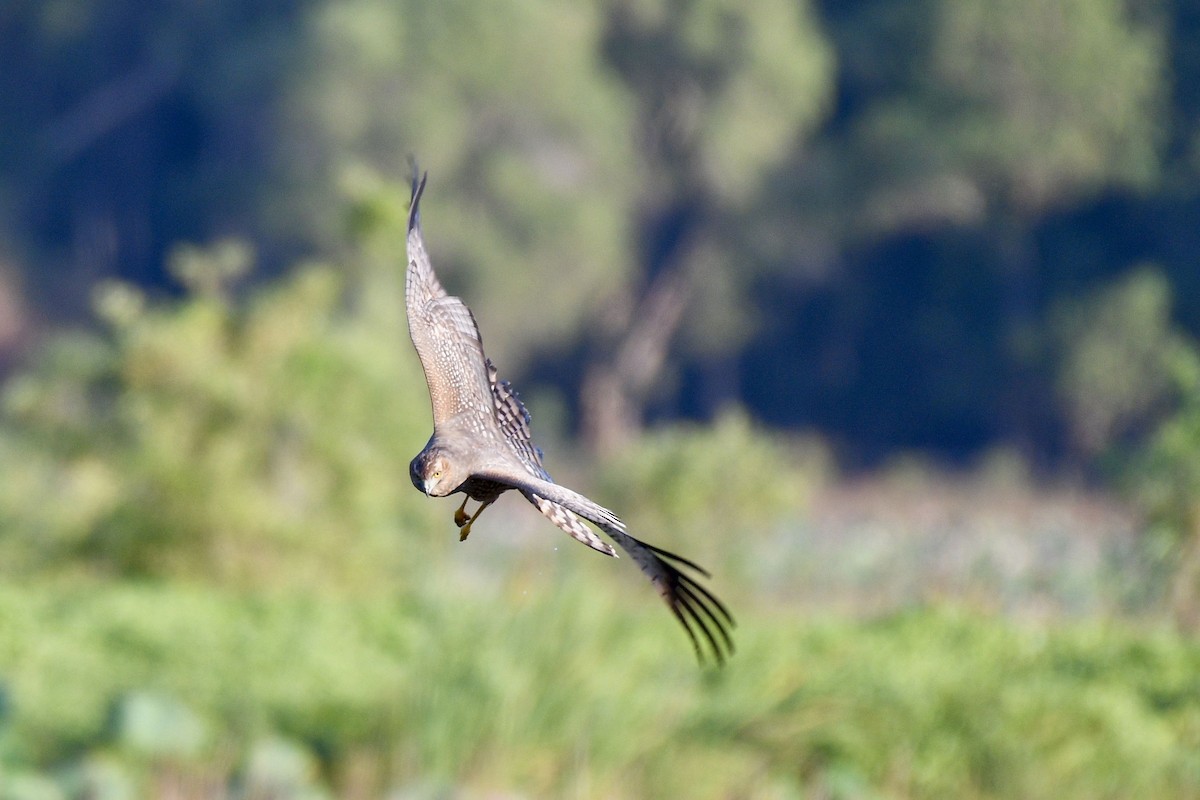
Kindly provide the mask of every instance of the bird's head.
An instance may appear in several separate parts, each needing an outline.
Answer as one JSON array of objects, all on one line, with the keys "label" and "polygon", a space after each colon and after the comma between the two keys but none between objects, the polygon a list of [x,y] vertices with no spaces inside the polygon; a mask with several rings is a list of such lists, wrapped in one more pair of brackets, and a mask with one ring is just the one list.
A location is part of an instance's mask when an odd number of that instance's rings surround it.
[{"label": "bird's head", "polygon": [[450,495],[462,485],[467,476],[460,476],[446,453],[439,449],[426,449],[416,456],[410,464],[410,477],[414,486],[419,490],[430,496],[440,497]]}]

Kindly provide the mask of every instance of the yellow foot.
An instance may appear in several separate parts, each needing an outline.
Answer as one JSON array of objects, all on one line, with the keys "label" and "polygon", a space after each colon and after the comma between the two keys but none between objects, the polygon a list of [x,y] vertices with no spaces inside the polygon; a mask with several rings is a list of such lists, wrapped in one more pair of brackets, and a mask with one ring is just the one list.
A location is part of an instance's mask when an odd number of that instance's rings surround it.
[{"label": "yellow foot", "polygon": [[464,512],[466,501],[464,501],[463,505],[455,515],[455,522],[460,528],[460,542],[466,540],[470,533],[471,527],[473,523],[495,499],[483,502],[473,515],[468,518]]}]

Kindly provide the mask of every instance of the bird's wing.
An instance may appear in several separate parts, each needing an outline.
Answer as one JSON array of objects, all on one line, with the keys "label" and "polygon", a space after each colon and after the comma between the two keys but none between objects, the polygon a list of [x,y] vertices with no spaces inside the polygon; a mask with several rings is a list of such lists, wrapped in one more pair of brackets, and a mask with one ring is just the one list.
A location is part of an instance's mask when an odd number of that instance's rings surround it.
[{"label": "bird's wing", "polygon": [[718,665],[735,649],[729,630],[736,625],[733,617],[723,603],[682,569],[690,569],[705,577],[710,577],[707,571],[687,559],[643,542],[628,534],[623,523],[614,513],[576,492],[546,480],[497,471],[480,475],[516,487],[549,518],[575,538],[603,552],[587,538],[577,536],[577,530],[584,527],[575,515],[581,516],[599,527],[630,555],[652,582],[688,635],[700,660],[704,661],[705,655],[697,635],[697,628],[708,644]]},{"label": "bird's wing", "polygon": [[704,653],[692,625],[697,626],[707,642],[718,665],[723,664],[726,657],[735,651],[730,631],[736,624],[730,612],[717,597],[680,568],[686,567],[707,578],[712,577],[706,570],[689,560],[670,552],[645,543],[622,531],[608,528],[602,522],[597,524],[630,555],[652,582],[688,635],[699,659],[704,662]]},{"label": "bird's wing", "polygon": [[[543,452],[533,444],[531,437],[529,413],[509,381],[498,379],[497,371],[491,360],[487,358],[486,367],[495,409],[496,420],[507,442],[521,461],[531,474],[544,480],[552,480],[542,464]],[[564,525],[555,522],[569,531]]]},{"label": "bird's wing", "polygon": [[448,295],[434,273],[425,245],[420,225],[419,204],[426,182],[424,175],[418,180],[414,173],[407,237],[406,306],[410,336],[422,365],[431,398],[435,430],[440,424],[457,417],[494,417],[493,404],[481,337],[471,311],[459,298]]},{"label": "bird's wing", "polygon": [[534,505],[553,523],[578,541],[608,556],[617,557],[614,549],[583,523],[575,513],[561,505],[532,492],[521,490],[525,497]]}]

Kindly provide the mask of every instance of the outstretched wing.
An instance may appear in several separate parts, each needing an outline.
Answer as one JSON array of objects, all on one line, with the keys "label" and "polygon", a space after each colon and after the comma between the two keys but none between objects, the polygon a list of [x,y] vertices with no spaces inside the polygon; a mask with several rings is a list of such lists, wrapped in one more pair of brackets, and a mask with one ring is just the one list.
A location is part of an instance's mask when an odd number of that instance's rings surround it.
[{"label": "outstretched wing", "polygon": [[590,528],[582,522],[574,512],[561,505],[532,492],[522,490],[522,494],[552,522],[578,541],[608,556],[616,557],[616,553],[610,545],[605,542]]},{"label": "outstretched wing", "polygon": [[[483,476],[514,486],[557,525],[582,542],[604,552],[586,537],[577,534],[578,527],[586,530],[576,515],[581,516],[599,527],[630,555],[652,582],[688,635],[700,661],[706,658],[696,631],[703,636],[718,665],[735,650],[729,630],[737,624],[723,603],[683,570],[688,569],[710,578],[707,571],[685,558],[645,543],[628,534],[623,523],[614,513],[576,492],[547,480],[497,473]],[[588,530],[591,539],[598,538]]]},{"label": "outstretched wing", "polygon": [[438,280],[430,262],[420,226],[419,205],[427,177],[414,174],[407,236],[406,307],[410,336],[422,365],[431,399],[435,429],[446,421],[464,414],[471,417],[492,416],[493,404],[481,338],[471,311],[459,298],[448,295]]},{"label": "outstretched wing", "polygon": [[495,409],[496,420],[507,442],[531,474],[545,480],[552,480],[542,465],[543,452],[533,444],[531,437],[529,413],[516,392],[508,381],[499,379],[494,364],[487,358],[486,363],[487,372]]},{"label": "outstretched wing", "polygon": [[688,568],[707,578],[711,577],[708,572],[690,560],[643,542],[620,530],[614,530],[601,523],[596,523],[630,555],[649,578],[687,633],[700,660],[704,661],[704,654],[692,623],[697,626],[707,642],[719,666],[735,650],[730,631],[736,624],[730,612],[718,598],[680,568]]}]

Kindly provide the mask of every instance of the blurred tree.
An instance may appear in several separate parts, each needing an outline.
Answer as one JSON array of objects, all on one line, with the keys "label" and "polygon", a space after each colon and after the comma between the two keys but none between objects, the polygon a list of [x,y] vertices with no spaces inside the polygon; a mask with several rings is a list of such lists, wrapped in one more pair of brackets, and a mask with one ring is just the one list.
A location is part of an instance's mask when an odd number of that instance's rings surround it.
[{"label": "blurred tree", "polygon": [[910,142],[907,119],[917,121],[917,131],[927,142],[938,141],[941,154],[930,154],[945,176],[969,186],[985,201],[988,233],[997,254],[1001,290],[1002,336],[1013,367],[1005,409],[1010,435],[1033,454],[1039,430],[1031,410],[1038,404],[1036,332],[1045,293],[1038,283],[1038,260],[1029,230],[1034,216],[1041,210],[1115,184],[1148,186],[1157,173],[1158,112],[1165,95],[1164,49],[1160,30],[1133,18],[1122,0],[1075,0],[1052,4],[1031,0],[1002,5],[979,0],[940,4],[937,39],[931,50],[932,80],[922,88],[922,104],[937,115],[924,118],[934,129],[922,131],[921,113],[911,116],[902,108],[894,121],[886,111],[875,122],[884,141]]},{"label": "blurred tree", "polygon": [[381,318],[341,310],[342,277],[326,267],[310,266],[241,310],[227,300],[229,283],[250,268],[251,252],[242,244],[227,241],[210,250],[182,249],[172,259],[172,270],[189,289],[189,298],[174,307],[147,306],[141,293],[125,284],[107,284],[97,295],[98,310],[111,327],[108,338],[78,337],[57,340],[37,369],[7,386],[0,438],[0,561],[5,575],[74,572],[209,580],[233,586],[336,586],[350,591],[389,587],[411,566],[420,540],[407,543],[403,557],[395,542],[397,521],[424,521],[431,512],[395,484],[427,431],[427,399],[417,367],[400,370],[397,353],[403,342],[402,314]]},{"label": "blurred tree", "polygon": [[1162,111],[1166,96],[1166,51],[1159,19],[1134,16],[1122,0],[1070,0],[1058,3],[1022,0],[998,4],[980,0],[923,0],[917,3],[872,0],[831,9],[833,34],[845,56],[842,106],[831,130],[840,135],[810,169],[832,166],[820,189],[831,190],[831,179],[842,187],[835,194],[862,214],[843,217],[844,204],[825,212],[842,217],[842,229],[854,233],[894,231],[908,226],[977,221],[1000,214],[1030,215],[1113,185],[1149,186],[1157,174]]},{"label": "blurred tree", "polygon": [[[1045,362],[1043,315],[1057,295],[1086,287],[1139,259],[1163,264],[1177,288],[1180,320],[1200,320],[1200,292],[1188,292],[1196,190],[1195,3],[1134,4],[1121,0],[804,1],[600,0],[567,8],[544,0],[518,4],[365,0],[276,0],[251,6],[220,0],[187,11],[172,3],[15,2],[0,11],[0,348],[21,345],[40,321],[82,316],[94,280],[114,274],[143,286],[180,288],[164,267],[173,244],[234,235],[255,243],[259,273],[268,276],[312,251],[362,269],[394,269],[384,258],[356,265],[345,223],[371,205],[403,206],[403,156],[411,150],[432,170],[428,231],[450,289],[469,296],[500,366],[535,392],[542,381],[581,399],[582,425],[592,443],[616,445],[649,416],[707,416],[735,398],[772,422],[824,426],[874,450],[955,442],[963,451],[1006,437],[1045,442],[1062,431],[1062,419],[1046,418],[1057,380]],[[1110,253],[1106,222],[1085,205],[1101,191],[1149,191],[1178,205],[1146,204],[1146,226],[1125,222],[1125,232],[1171,252]],[[1037,234],[1049,219],[1068,243],[1091,237],[1095,251],[1052,257]],[[25,312],[28,293],[42,314]]]},{"label": "blurred tree", "polygon": [[1195,633],[1200,630],[1200,479],[1200,350],[1195,341],[1181,340],[1179,345],[1157,356],[1165,359],[1177,399],[1177,406],[1156,429],[1141,454],[1129,467],[1130,480],[1144,509],[1148,512],[1152,523],[1150,543],[1151,553],[1160,565],[1176,621],[1186,630]]},{"label": "blurred tree", "polygon": [[1175,0],[1162,6],[1168,32],[1170,71],[1174,79],[1170,84],[1171,113],[1166,122],[1168,126],[1167,169],[1164,174],[1170,179],[1172,192],[1192,193],[1194,189],[1197,175],[1200,171],[1200,84],[1192,78],[1200,72],[1200,3],[1195,0]]},{"label": "blurred tree", "polygon": [[1149,534],[1144,544],[1162,579],[1158,589],[1168,598],[1177,621],[1188,631],[1200,630],[1200,462],[1200,347],[1173,324],[1171,288],[1157,267],[1141,266],[1090,296],[1062,304],[1053,314],[1062,360],[1059,389],[1067,408],[1075,444],[1083,458],[1094,462],[1101,456],[1122,472],[1121,476],[1150,521]]},{"label": "blurred tree", "polygon": [[229,233],[258,236],[264,232],[256,209],[262,184],[246,175],[268,171],[274,137],[271,98],[286,71],[291,47],[285,33],[293,28],[308,0],[272,0],[250,6],[231,0],[218,0],[187,8],[172,3],[120,0],[98,3],[65,1],[5,3],[0,18],[0,188],[0,256],[22,264],[28,277],[25,286],[42,312],[59,321],[85,315],[91,286],[98,278],[117,276],[140,283],[163,284],[164,253],[178,239],[205,239]]},{"label": "blurred tree", "polygon": [[643,185],[638,199],[637,272],[603,319],[603,354],[591,357],[582,383],[583,432],[593,447],[614,450],[625,444],[639,426],[650,388],[662,369],[677,331],[681,331],[692,362],[708,365],[700,386],[702,412],[712,413],[738,391],[733,358],[754,328],[747,293],[760,266],[731,248],[728,230],[737,224],[737,213],[759,189],[768,173],[822,120],[832,89],[832,56],[809,4],[771,0],[750,5],[717,0],[617,0],[608,5],[603,52],[636,101],[635,132]]},{"label": "blurred tree", "polygon": [[[315,6],[306,21],[303,67],[292,76],[284,107],[287,123],[278,147],[291,168],[287,192],[280,187],[275,213],[292,225],[299,219],[314,243],[324,250],[345,246],[345,205],[403,208],[409,195],[406,154],[412,153],[431,176],[426,202],[426,230],[438,269],[451,291],[465,296],[478,314],[487,345],[500,366],[513,370],[530,348],[548,342],[567,344],[580,334],[583,319],[627,275],[627,199],[633,187],[634,164],[628,132],[629,104],[617,84],[601,71],[595,57],[602,23],[598,9],[588,4],[565,5],[547,1],[498,5],[462,0],[440,3],[351,0]],[[396,270],[402,262],[403,241],[399,236],[390,266]],[[392,213],[387,219],[403,228],[404,216]]]},{"label": "blurred tree", "polygon": [[[643,408],[682,325],[692,357],[727,365],[748,330],[747,286],[755,268],[722,248],[722,226],[820,116],[830,89],[830,57],[807,6],[778,2],[747,7],[721,2],[611,3],[569,8],[543,2],[499,11],[467,1],[434,6],[359,0],[316,9],[310,27],[311,68],[293,88],[295,121],[282,145],[292,153],[318,153],[318,159],[291,158],[304,189],[291,195],[306,206],[289,211],[334,243],[341,237],[335,202],[311,185],[339,186],[358,200],[378,195],[380,176],[397,175],[399,142],[426,156],[433,175],[427,214],[429,239],[451,290],[469,296],[494,357],[511,371],[536,347],[543,358],[584,355],[582,425],[592,445],[615,447],[640,427]],[[639,229],[632,253],[630,228]],[[597,58],[598,51],[619,80]]]},{"label": "blurred tree", "polygon": [[[809,152],[799,152],[762,197],[749,246],[775,263],[778,276],[767,288],[780,306],[807,304],[815,318],[792,324],[806,331],[793,372],[807,375],[819,396],[835,377],[860,411],[847,432],[870,430],[888,417],[942,429],[942,443],[970,448],[995,437],[1017,442],[1029,454],[1047,452],[1041,445],[1053,430],[1041,410],[1052,406],[1053,378],[1042,358],[1043,317],[1055,292],[1067,288],[1048,279],[1066,268],[1044,263],[1034,231],[1043,216],[1117,187],[1145,191],[1155,187],[1167,89],[1166,50],[1160,16],[1133,11],[1121,0],[1072,0],[1068,2],[959,0],[869,0],[854,4],[825,3],[831,34],[844,60],[835,115]],[[894,426],[878,430],[879,447],[920,438]],[[913,399],[903,377],[931,373],[941,383],[925,385]],[[768,357],[761,347],[746,353],[753,370],[766,373]],[[1095,262],[1077,258],[1069,266],[1099,275]],[[956,368],[939,370],[928,361],[930,352]],[[949,417],[935,407],[953,402]]]},{"label": "blurred tree", "polygon": [[1171,288],[1159,269],[1144,266],[1092,296],[1066,303],[1053,314],[1062,353],[1062,365],[1058,368],[1060,394],[1067,406],[1067,417],[1075,444],[1083,459],[1094,459],[1115,446],[1145,437],[1151,424],[1160,421],[1174,390],[1172,371],[1184,356],[1188,345],[1171,323]]}]

